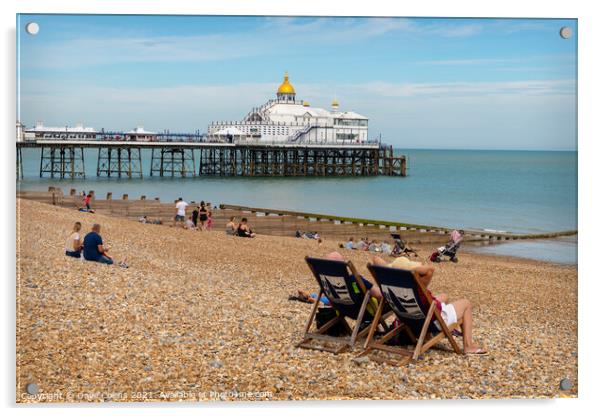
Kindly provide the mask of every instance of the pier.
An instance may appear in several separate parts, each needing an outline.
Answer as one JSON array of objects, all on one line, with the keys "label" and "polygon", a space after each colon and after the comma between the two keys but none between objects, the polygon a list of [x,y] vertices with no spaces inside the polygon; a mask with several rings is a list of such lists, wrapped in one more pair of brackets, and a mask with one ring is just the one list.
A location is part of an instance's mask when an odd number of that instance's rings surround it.
[{"label": "pier", "polygon": [[23,177],[21,150],[25,148],[41,148],[39,176],[61,179],[85,178],[84,148],[98,149],[96,176],[138,178],[143,178],[141,150],[151,149],[151,159],[149,176],[170,177],[216,176],[240,176],[244,177],[265,176],[273,177],[280,176],[406,176],[407,161],[405,156],[394,156],[393,147],[376,142],[351,143],[289,142],[266,142],[249,140],[228,142],[186,141],[179,137],[174,140],[148,141],[101,140],[52,140],[46,139],[22,141],[17,141],[17,178]]}]

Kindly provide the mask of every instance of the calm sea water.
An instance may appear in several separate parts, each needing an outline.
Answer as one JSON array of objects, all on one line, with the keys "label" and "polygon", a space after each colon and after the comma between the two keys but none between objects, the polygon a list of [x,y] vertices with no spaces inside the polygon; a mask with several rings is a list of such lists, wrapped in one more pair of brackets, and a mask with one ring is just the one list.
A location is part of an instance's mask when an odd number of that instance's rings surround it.
[{"label": "calm sea water", "polygon": [[[95,177],[97,150],[86,150],[86,179],[59,181],[39,178],[39,149],[23,149],[24,179],[18,185],[21,189],[44,190],[51,185],[82,190],[94,189],[101,198],[110,190],[118,198],[123,192],[134,198],[144,195],[150,198],[157,196],[166,202],[180,196],[190,200],[307,211],[311,212],[471,229],[483,229],[527,233],[577,229],[577,152],[504,151],[430,150],[396,150],[409,157],[409,177],[323,178],[181,178],[108,179]],[[149,172],[150,154],[143,154],[143,167],[145,176]]]}]

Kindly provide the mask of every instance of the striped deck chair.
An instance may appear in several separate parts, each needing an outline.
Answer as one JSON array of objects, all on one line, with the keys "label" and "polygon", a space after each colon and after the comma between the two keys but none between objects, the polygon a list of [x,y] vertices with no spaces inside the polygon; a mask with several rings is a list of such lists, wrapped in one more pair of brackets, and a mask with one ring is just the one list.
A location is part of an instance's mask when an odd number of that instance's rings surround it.
[{"label": "striped deck chair", "polygon": [[[415,273],[407,270],[368,264],[368,268],[381,290],[383,297],[377,308],[375,319],[379,320],[385,303],[390,307],[401,324],[377,339],[374,337],[376,328],[372,326],[364,345],[364,350],[359,356],[366,355],[372,360],[397,365],[403,365],[415,360],[444,338],[448,339],[454,351],[459,354],[464,354],[452,336],[452,331],[460,327],[462,322],[461,318],[455,323],[448,327],[442,318],[431,295],[423,286]],[[403,347],[386,345],[387,341],[399,334],[404,329],[416,345],[413,353]],[[380,350],[390,354],[396,354],[401,356],[398,360],[393,360],[371,355],[372,350]],[[427,340],[429,333],[431,337]],[[419,334],[418,339],[415,334]]]},{"label": "striped deck chair", "polygon": [[[319,301],[314,303],[310,316],[306,325],[303,340],[297,344],[297,347],[327,351],[337,354],[355,345],[357,339],[364,337],[371,330],[371,324],[360,330],[361,323],[372,318],[376,311],[377,303],[371,297],[364,283],[351,262],[306,257],[305,259],[320,288],[318,300],[324,295],[328,298],[337,315],[314,332],[310,332],[313,323],[318,309]],[[341,323],[347,330],[348,335],[338,337],[327,335],[326,331],[337,323]],[[327,347],[316,345],[312,340],[323,341],[337,345],[336,347]],[[356,321],[352,328],[346,318]],[[378,325],[373,329],[376,331]],[[384,325],[384,318],[381,323]]]}]

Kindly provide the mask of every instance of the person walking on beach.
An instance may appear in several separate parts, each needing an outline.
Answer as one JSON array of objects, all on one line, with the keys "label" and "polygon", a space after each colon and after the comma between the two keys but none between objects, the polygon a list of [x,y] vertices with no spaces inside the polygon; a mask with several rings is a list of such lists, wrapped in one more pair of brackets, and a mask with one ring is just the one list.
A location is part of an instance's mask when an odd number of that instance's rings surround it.
[{"label": "person walking on beach", "polygon": [[183,201],[182,197],[180,197],[177,202],[175,207],[176,211],[173,225],[175,226],[177,222],[181,222],[183,227],[184,226],[184,222],[186,218],[186,209],[188,205],[188,203],[184,201]]},{"label": "person walking on beach", "polygon": [[81,222],[75,222],[72,232],[67,239],[65,243],[65,254],[71,257],[80,258],[81,256],[82,245],[81,238],[79,232],[81,229]]},{"label": "person walking on beach", "polygon": [[99,224],[94,224],[92,227],[92,231],[85,236],[83,243],[83,254],[85,259],[89,261],[94,261],[109,265],[113,264],[113,259],[107,255],[108,248],[104,247],[102,238],[99,233],[101,228]]},{"label": "person walking on beach", "polygon": [[199,212],[200,230],[205,230],[206,228],[206,224],[208,217],[208,211],[204,201],[201,201],[199,209]]},{"label": "person walking on beach", "polygon": [[[398,257],[393,262],[389,263],[377,256],[372,257],[372,263],[379,266],[392,267],[412,271],[416,273],[421,283],[428,292],[434,299],[444,321],[448,326],[458,322],[458,317],[462,317],[462,333],[464,350],[464,354],[487,355],[488,351],[474,343],[472,336],[473,325],[472,310],[472,305],[468,299],[461,299],[448,304],[449,296],[444,293],[433,295],[428,288],[432,280],[435,270],[433,266],[410,260],[406,257]],[[438,322],[434,324],[438,327]]]}]

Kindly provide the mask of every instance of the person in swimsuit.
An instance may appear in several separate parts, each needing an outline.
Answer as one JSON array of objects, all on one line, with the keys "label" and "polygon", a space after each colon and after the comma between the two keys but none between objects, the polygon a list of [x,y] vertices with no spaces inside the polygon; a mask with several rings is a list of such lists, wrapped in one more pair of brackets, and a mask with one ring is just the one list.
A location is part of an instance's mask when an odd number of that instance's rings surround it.
[{"label": "person in swimsuit", "polygon": [[201,230],[205,230],[206,228],[206,224],[208,217],[208,211],[204,201],[201,201],[199,209],[199,217],[200,225],[199,229]]},{"label": "person in swimsuit", "polygon": [[237,235],[240,237],[254,238],[256,235],[252,231],[248,225],[247,222],[247,218],[242,218],[237,230]]}]

